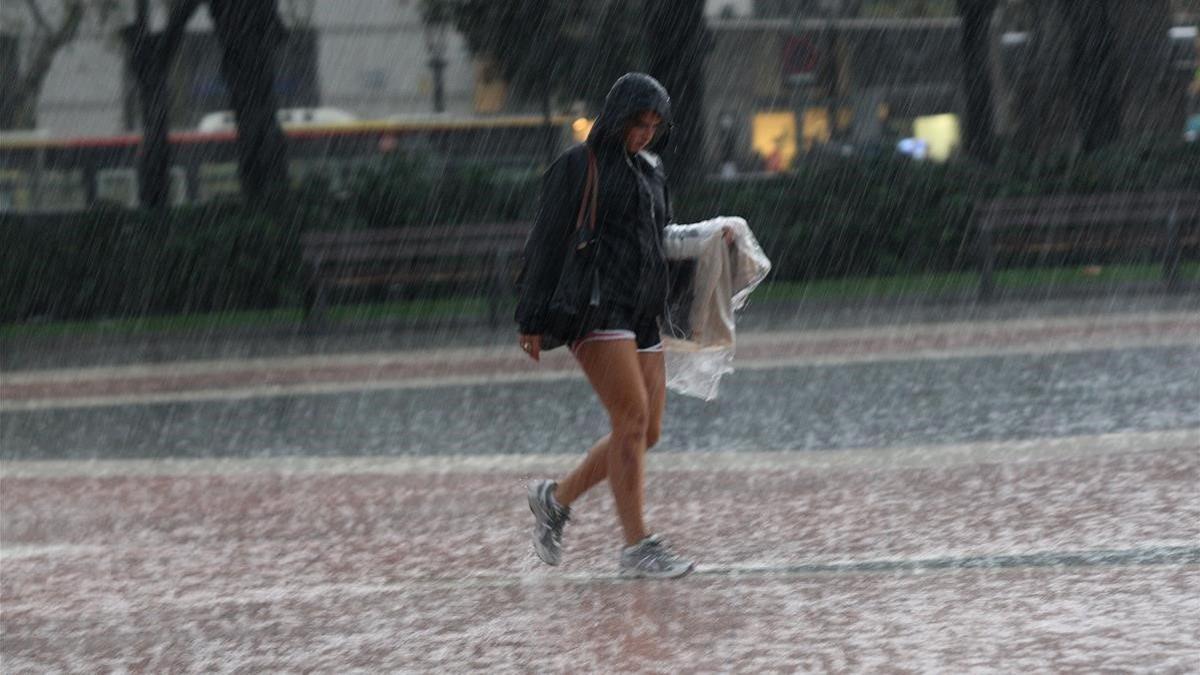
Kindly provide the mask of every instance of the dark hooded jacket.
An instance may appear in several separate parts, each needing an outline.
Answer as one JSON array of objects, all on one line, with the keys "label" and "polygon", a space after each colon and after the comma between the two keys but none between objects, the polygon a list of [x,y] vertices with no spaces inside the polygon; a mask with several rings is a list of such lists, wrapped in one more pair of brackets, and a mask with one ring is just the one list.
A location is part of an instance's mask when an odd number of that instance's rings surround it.
[{"label": "dark hooded jacket", "polygon": [[[663,120],[651,148],[662,146],[670,125],[670,99],[664,87],[647,74],[631,73],[620,77],[606,96],[604,106],[585,143],[574,146],[559,156],[544,174],[539,210],[525,247],[525,262],[518,288],[518,305],[515,317],[522,333],[543,335],[543,349],[559,346],[600,327],[615,310],[639,323],[659,317],[664,311],[667,294],[667,269],[662,247],[662,230],[673,218],[661,159],[646,150],[630,156],[624,146],[624,133],[630,120],[644,111],[655,111]],[[575,229],[587,174],[589,151],[596,157],[599,189],[595,232]]]}]

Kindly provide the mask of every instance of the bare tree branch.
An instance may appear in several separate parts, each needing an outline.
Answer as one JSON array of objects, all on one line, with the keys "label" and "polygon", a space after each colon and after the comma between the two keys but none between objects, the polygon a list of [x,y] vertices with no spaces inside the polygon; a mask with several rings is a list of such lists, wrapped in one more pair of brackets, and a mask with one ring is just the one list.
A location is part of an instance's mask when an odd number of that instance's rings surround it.
[{"label": "bare tree branch", "polygon": [[172,4],[167,24],[163,32],[163,39],[166,44],[173,44],[177,43],[187,24],[203,0],[180,0]]},{"label": "bare tree branch", "polygon": [[46,0],[26,0],[24,5],[30,18],[30,29],[31,37],[27,42],[27,59],[23,59],[17,80],[8,90],[8,95],[0,104],[0,125],[20,127],[31,126],[36,123],[36,104],[45,80],[57,54],[63,47],[76,39],[83,23],[89,12],[95,12],[99,25],[104,25],[115,12],[118,0],[62,0],[62,13],[49,15],[44,10]]},{"label": "bare tree branch", "polygon": [[38,27],[45,33],[51,33],[52,30],[50,25],[38,4],[37,0],[26,0],[26,4],[30,13]]},{"label": "bare tree branch", "polygon": [[67,5],[66,9],[67,13],[62,23],[58,29],[51,32],[47,38],[40,42],[34,52],[24,79],[23,86],[40,88],[40,82],[44,79],[57,52],[65,44],[74,39],[82,22],[84,14],[84,7],[82,2],[74,2]]}]

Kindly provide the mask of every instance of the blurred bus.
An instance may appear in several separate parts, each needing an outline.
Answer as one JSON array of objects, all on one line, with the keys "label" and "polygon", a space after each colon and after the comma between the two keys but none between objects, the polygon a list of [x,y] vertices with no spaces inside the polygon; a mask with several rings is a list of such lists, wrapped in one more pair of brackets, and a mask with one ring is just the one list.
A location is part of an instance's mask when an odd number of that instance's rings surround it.
[{"label": "blurred bus", "polygon": [[[457,119],[441,116],[419,119],[323,122],[312,120],[283,124],[288,143],[289,175],[294,187],[313,174],[323,177],[336,193],[359,169],[379,166],[387,158],[397,156],[415,157],[448,165],[480,165],[533,171],[573,141],[572,118],[557,115],[548,121],[540,115]],[[103,203],[134,207],[138,205],[137,160],[141,135],[67,138],[51,137],[45,132],[5,132],[0,135],[0,212],[72,211]],[[171,132],[170,204],[179,205],[236,198],[240,191],[234,128],[224,128],[225,118],[212,117],[204,130]]]},{"label": "blurred bus", "polygon": [[[320,107],[322,108],[280,108],[275,115],[282,128],[318,127],[354,124],[360,120],[351,113],[340,109]],[[236,120],[234,112],[230,110],[222,110],[205,114],[198,123],[196,130],[202,132],[234,131],[236,127]]]}]

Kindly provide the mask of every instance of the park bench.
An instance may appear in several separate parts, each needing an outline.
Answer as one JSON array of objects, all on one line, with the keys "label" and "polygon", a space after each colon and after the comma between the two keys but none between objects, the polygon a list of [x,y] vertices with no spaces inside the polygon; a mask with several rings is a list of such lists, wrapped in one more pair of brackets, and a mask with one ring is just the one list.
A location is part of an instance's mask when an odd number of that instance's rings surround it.
[{"label": "park bench", "polygon": [[522,223],[504,223],[422,227],[410,227],[329,232],[307,232],[302,237],[302,254],[305,271],[305,318],[310,324],[323,320],[331,289],[376,287],[418,289],[426,286],[475,284],[473,290],[482,287],[488,300],[490,325],[497,325],[502,304],[512,291],[516,260],[523,247],[530,225]]},{"label": "park bench", "polygon": [[1157,193],[1122,193],[1004,198],[985,201],[976,206],[972,217],[978,241],[981,272],[979,295],[984,301],[993,297],[995,268],[999,257],[1030,259],[1039,262],[1054,259],[1075,259],[1087,255],[1128,256],[1136,251],[1162,260],[1163,281],[1170,291],[1179,287],[1178,265],[1185,250],[1193,252],[1200,248],[1200,192],[1162,192]]}]

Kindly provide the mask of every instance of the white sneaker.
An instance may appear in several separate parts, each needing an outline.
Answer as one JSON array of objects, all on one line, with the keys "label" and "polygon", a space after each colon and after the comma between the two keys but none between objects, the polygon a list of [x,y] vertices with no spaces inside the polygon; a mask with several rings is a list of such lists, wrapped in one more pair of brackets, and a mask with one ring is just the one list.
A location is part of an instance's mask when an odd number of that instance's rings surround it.
[{"label": "white sneaker", "polygon": [[621,553],[619,567],[621,577],[632,578],[668,579],[682,577],[694,569],[696,563],[681,558],[671,551],[667,543],[656,535],[650,535],[635,545],[624,548]]},{"label": "white sneaker", "polygon": [[558,484],[550,480],[542,480],[529,484],[528,489],[528,503],[535,517],[533,537],[535,552],[542,561],[550,565],[558,565],[561,558],[562,536],[563,527],[569,519],[570,509],[560,505],[553,496]]}]

